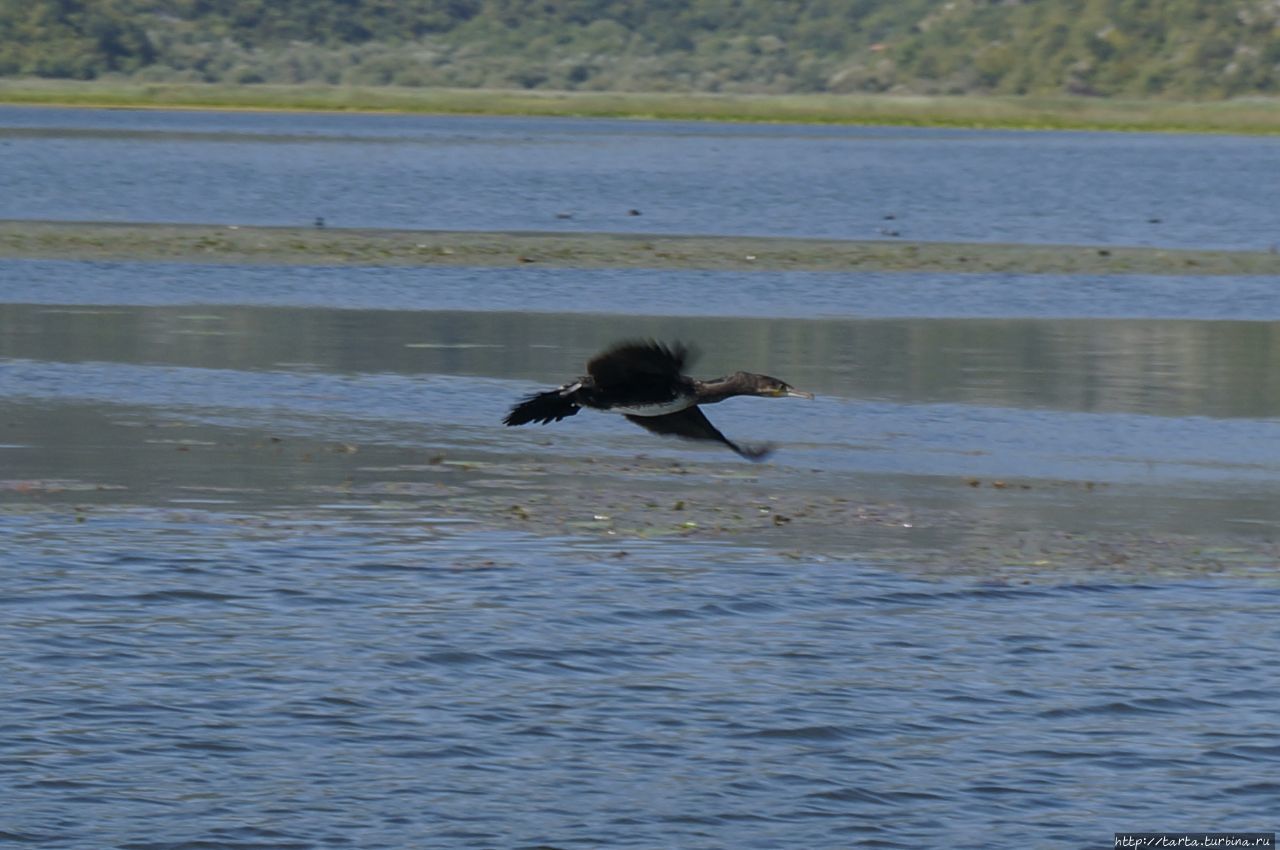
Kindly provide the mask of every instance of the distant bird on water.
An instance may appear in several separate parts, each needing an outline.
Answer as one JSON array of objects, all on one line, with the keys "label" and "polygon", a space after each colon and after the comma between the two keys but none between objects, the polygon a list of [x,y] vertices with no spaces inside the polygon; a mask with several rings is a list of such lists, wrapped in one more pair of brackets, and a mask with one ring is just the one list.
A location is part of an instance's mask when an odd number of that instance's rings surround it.
[{"label": "distant bird on water", "polygon": [[516,426],[536,422],[545,424],[572,416],[584,407],[617,414],[654,433],[720,442],[748,460],[760,461],[772,451],[771,446],[746,446],[733,443],[711,424],[699,407],[743,395],[814,399],[813,393],[797,390],[777,378],[742,371],[706,382],[681,374],[694,357],[689,348],[678,343],[671,347],[655,341],[631,341],[619,343],[592,358],[587,364],[587,374],[554,390],[532,394],[513,407],[504,420],[505,425]]}]

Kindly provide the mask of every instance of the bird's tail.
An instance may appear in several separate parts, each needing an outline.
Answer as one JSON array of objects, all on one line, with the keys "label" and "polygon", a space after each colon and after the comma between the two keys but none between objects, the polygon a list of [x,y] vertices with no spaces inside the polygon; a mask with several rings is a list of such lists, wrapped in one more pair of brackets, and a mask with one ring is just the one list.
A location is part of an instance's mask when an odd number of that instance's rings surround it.
[{"label": "bird's tail", "polygon": [[564,396],[559,389],[531,395],[512,408],[503,421],[506,426],[517,426],[535,422],[545,424],[563,419],[578,413],[579,406]]}]

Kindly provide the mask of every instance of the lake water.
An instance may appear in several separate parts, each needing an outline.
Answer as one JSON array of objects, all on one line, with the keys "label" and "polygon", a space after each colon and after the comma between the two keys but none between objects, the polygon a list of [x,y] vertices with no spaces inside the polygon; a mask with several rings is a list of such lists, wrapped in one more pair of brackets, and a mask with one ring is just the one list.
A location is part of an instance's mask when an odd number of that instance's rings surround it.
[{"label": "lake water", "polygon": [[1279,242],[1274,199],[1280,166],[1280,138],[1201,135],[995,132],[595,120],[70,110],[0,107],[0,218],[305,225],[322,215],[331,226],[767,235],[916,240],[1151,245],[1267,249]]},{"label": "lake water", "polygon": [[[1007,276],[464,268],[326,268],[0,260],[0,725],[0,843],[46,848],[533,848],[1098,847],[1118,831],[1276,829],[1280,582],[1280,280],[1268,278]],[[1273,203],[1240,169],[1274,167],[1275,141],[1216,137],[928,132],[644,123],[0,109],[0,216],[297,224],[327,199],[334,224],[867,235],[888,198],[911,237],[1262,246],[1278,226]],[[520,395],[573,376],[598,349],[629,335],[696,341],[699,376],[751,368],[817,392],[817,401],[736,399],[708,411],[730,438],[779,445],[767,464],[752,465],[723,450],[661,439],[611,417],[582,415],[545,428],[504,429],[499,420]],[[814,192],[823,163],[848,179],[870,175],[874,192]],[[963,159],[974,195],[922,189]],[[1077,188],[1058,206],[1050,185],[1066,168]],[[576,197],[572,220],[553,218],[562,198]]]}]

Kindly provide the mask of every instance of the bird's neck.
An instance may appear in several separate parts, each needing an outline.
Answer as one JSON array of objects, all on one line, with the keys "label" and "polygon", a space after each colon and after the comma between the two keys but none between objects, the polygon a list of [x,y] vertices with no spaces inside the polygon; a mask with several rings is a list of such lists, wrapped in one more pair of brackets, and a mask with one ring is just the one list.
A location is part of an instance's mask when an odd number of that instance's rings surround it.
[{"label": "bird's neck", "polygon": [[715,403],[731,397],[743,394],[745,390],[740,375],[733,375],[706,381],[694,380],[696,394],[700,404],[708,404]]}]

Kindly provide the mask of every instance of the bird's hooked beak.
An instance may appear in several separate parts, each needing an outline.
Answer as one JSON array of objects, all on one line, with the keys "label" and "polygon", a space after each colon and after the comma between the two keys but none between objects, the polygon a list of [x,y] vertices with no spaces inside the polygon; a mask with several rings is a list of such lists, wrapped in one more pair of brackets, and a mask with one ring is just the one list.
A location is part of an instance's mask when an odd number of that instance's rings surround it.
[{"label": "bird's hooked beak", "polygon": [[816,397],[813,393],[799,390],[789,386],[785,386],[774,393],[778,397],[792,397],[812,400]]}]

